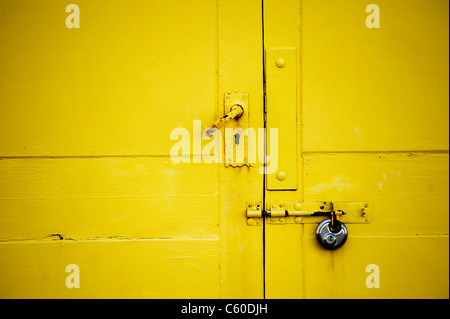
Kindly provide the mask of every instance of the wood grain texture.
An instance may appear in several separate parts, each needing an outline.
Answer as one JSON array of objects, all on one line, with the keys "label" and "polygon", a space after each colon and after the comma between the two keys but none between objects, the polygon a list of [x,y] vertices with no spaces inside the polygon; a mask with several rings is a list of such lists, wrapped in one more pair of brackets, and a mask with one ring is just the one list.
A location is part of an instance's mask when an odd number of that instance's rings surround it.
[{"label": "wood grain texture", "polygon": [[140,158],[5,159],[0,160],[0,239],[41,239],[51,234],[59,234],[64,237],[73,239],[117,237],[133,238],[190,237],[217,237],[218,225],[218,170],[216,165],[193,165],[173,164],[169,158]]},{"label": "wood grain texture", "polygon": [[[221,261],[221,298],[264,298],[263,252],[263,227],[251,227],[247,226],[246,209],[248,201],[258,201],[262,199],[263,189],[263,177],[259,172],[259,167],[226,168],[222,164],[219,169],[219,217],[220,221],[219,226]],[[218,93],[219,99],[217,115],[223,116],[223,97],[226,92],[241,91],[248,92],[249,112],[248,116],[249,126],[256,129],[264,127],[263,117],[264,97],[263,84],[262,1],[254,0],[242,2],[225,0],[219,0],[218,5],[218,59],[219,63],[218,74]]]},{"label": "wood grain texture", "polygon": [[[315,237],[316,224],[266,225],[266,297],[271,298],[448,298],[448,269],[449,265],[448,234],[449,215],[448,210],[448,161],[448,154],[432,154],[428,153],[340,154],[331,153],[327,154],[308,154],[303,156],[304,170],[304,197],[306,201],[356,201],[364,199],[372,205],[375,219],[369,224],[347,224],[349,236],[344,246],[334,252],[322,248]],[[380,267],[381,289],[368,289],[365,284],[366,277],[365,266],[375,264]]]},{"label": "wood grain texture", "polygon": [[[263,188],[258,168],[224,168],[222,164],[173,164],[168,154],[176,141],[170,141],[171,130],[182,126],[192,134],[193,120],[201,120],[204,129],[223,113],[223,97],[226,92],[241,91],[249,93],[249,123],[253,128],[263,127],[263,63],[261,1],[200,0],[190,1],[76,1],[81,13],[80,29],[66,29],[65,5],[49,1],[18,0],[1,3],[0,57],[0,296],[6,298],[244,298],[263,296],[262,227],[247,227],[245,211],[247,201],[261,200]],[[80,265],[81,289],[65,288],[65,266],[72,263]]]},{"label": "wood grain texture", "polygon": [[168,155],[172,144],[169,139],[170,133],[176,126],[192,130],[192,119],[203,120],[205,126],[214,120],[214,112],[216,85],[216,6],[214,1],[200,0],[185,2],[175,1],[134,1],[130,3],[119,1],[91,1],[81,0],[75,3],[80,7],[80,29],[67,29],[65,23],[66,18],[65,3],[58,4],[53,1],[36,2],[27,0],[3,2],[1,11],[0,47],[0,105],[0,156],[139,155]]},{"label": "wood grain texture", "polygon": [[[332,298],[377,299],[389,298],[400,299],[448,299],[449,293],[448,281],[449,257],[449,245],[448,236],[368,236],[360,237],[351,232],[348,241],[343,249],[332,252],[322,250],[314,236],[306,236],[302,239],[304,243],[302,252],[304,256],[303,263],[304,275],[303,280],[304,298]],[[366,288],[366,279],[371,272],[366,272],[366,266],[376,264],[380,271],[380,288]]]},{"label": "wood grain texture", "polygon": [[[266,202],[300,201],[367,201],[372,205],[375,219],[369,224],[348,224],[349,240],[343,247],[333,252],[323,249],[315,239],[315,224],[266,225],[266,296],[272,298],[448,298],[448,228],[449,218],[448,197],[449,193],[448,118],[448,1],[441,0],[423,1],[378,1],[381,18],[381,29],[368,29],[365,24],[367,5],[356,1],[286,1],[286,6],[279,6],[278,1],[266,0],[264,4],[265,48],[296,48],[299,53],[299,100],[297,106],[297,136],[279,136],[286,145],[300,145],[297,156],[303,160],[298,168],[301,178],[296,192],[266,192]],[[367,264],[378,264],[381,272],[381,289],[368,289],[365,285]]]},{"label": "wood grain texture", "polygon": [[[219,255],[217,239],[197,240],[165,240],[108,240],[76,241],[30,241],[6,243],[0,243],[0,274],[0,298],[153,298],[218,298],[220,283],[219,266]],[[66,288],[65,282],[70,273],[66,273],[66,267],[69,263],[79,265],[80,288]]]},{"label": "wood grain texture", "polygon": [[308,152],[323,151],[399,151],[426,150],[448,150],[449,136],[449,61],[448,57],[449,43],[448,11],[450,2],[443,0],[421,1],[397,1],[381,0],[375,3],[380,7],[381,23],[379,29],[368,29],[364,22],[369,13],[365,13],[366,4],[355,1],[338,1],[320,0],[316,1],[302,1],[300,22],[302,27],[301,41],[302,117],[303,132],[302,141],[303,149]]},{"label": "wood grain texture", "polygon": [[350,232],[369,235],[373,234],[448,235],[449,216],[448,212],[449,158],[448,154],[407,153],[400,154],[316,154],[304,155],[304,192],[305,200],[310,201],[318,200],[353,201],[361,200],[370,202],[374,207],[374,221],[367,225],[349,225]]}]

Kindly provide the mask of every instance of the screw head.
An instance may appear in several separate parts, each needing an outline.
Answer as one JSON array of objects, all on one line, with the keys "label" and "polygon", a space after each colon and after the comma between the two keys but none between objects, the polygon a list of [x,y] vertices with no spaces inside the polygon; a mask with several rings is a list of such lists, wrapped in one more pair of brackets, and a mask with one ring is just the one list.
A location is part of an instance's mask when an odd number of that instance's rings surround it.
[{"label": "screw head", "polygon": [[298,211],[301,210],[302,206],[302,204],[297,202],[296,204],[295,202],[294,209]]},{"label": "screw head", "polygon": [[247,220],[247,224],[250,226],[252,226],[256,224],[256,223],[255,219],[251,218],[248,218]]},{"label": "screw head", "polygon": [[283,181],[287,178],[287,174],[283,171],[279,171],[276,176],[279,181]]},{"label": "screw head", "polygon": [[285,67],[286,63],[286,62],[283,58],[279,58],[278,60],[277,58],[276,65],[278,68],[282,68]]}]

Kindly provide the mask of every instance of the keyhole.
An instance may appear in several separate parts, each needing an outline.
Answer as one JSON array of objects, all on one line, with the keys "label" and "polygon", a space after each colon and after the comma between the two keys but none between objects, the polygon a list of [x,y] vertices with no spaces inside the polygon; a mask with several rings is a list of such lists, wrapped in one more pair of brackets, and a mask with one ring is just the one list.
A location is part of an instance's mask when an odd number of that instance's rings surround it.
[{"label": "keyhole", "polygon": [[325,235],[325,242],[330,245],[333,245],[336,241],[336,237],[332,234],[329,234]]},{"label": "keyhole", "polygon": [[240,135],[241,134],[236,134],[234,135],[235,139],[235,144],[238,145],[239,145]]}]

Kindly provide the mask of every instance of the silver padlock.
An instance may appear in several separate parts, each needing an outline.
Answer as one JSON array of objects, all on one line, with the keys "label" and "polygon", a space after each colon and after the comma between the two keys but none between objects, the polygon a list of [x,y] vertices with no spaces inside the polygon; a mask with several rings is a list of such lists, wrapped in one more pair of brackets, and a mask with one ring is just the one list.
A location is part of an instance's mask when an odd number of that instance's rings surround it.
[{"label": "silver padlock", "polygon": [[325,248],[330,250],[334,250],[339,248],[346,242],[348,235],[347,229],[345,225],[341,222],[337,220],[334,221],[335,225],[334,229],[331,229],[331,219],[326,219],[321,222],[318,226],[316,230],[316,237],[320,244]]}]

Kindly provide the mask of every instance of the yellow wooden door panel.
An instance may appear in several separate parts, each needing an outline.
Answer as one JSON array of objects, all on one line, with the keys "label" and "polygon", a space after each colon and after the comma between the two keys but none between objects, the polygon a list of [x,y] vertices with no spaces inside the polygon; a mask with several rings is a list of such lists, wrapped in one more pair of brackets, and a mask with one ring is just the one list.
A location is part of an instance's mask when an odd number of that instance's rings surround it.
[{"label": "yellow wooden door panel", "polygon": [[[448,272],[448,231],[449,217],[447,204],[448,198],[448,154],[309,154],[304,156],[304,200],[308,202],[319,201],[357,201],[363,199],[373,205],[375,218],[370,224],[346,224],[350,235],[344,246],[335,251],[326,251],[320,246],[315,237],[316,224],[303,224],[270,225],[266,229],[266,297],[307,298],[423,298],[445,297],[448,292],[448,281],[442,279]],[[368,289],[365,284],[366,266],[375,263],[381,268],[381,289]]]},{"label": "yellow wooden door panel", "polygon": [[[65,238],[79,239],[115,237],[136,238],[149,238],[212,237],[217,236],[218,222],[218,181],[210,177],[219,175],[217,166],[211,165],[203,167],[203,174],[199,174],[198,167],[191,165],[175,164],[168,158],[133,158],[121,157],[107,158],[103,157],[94,159],[66,158],[40,159],[0,159],[1,184],[0,189],[0,239],[43,239],[52,234],[59,234]],[[186,187],[186,181],[197,180],[190,187]]]},{"label": "yellow wooden door panel", "polygon": [[[443,235],[448,234],[449,213],[446,203],[448,199],[449,171],[448,165],[449,159],[448,154],[388,154],[313,154],[304,156],[304,195],[305,201],[319,201],[323,200],[348,201],[362,200],[371,203],[374,208],[374,219],[369,225],[355,224],[349,226],[354,234],[412,235],[416,234],[425,235]],[[310,228],[314,225],[304,225]]]},{"label": "yellow wooden door panel", "polygon": [[[363,235],[354,234],[354,227],[348,227],[350,232],[348,242],[338,250],[324,252],[315,237],[314,226],[300,231],[293,224],[268,228],[266,234],[266,257],[266,298],[285,298],[289,299],[306,298],[334,299],[349,298],[357,299],[362,298],[445,298],[448,294],[448,288],[449,248],[447,235],[418,235],[414,234],[400,235]],[[380,268],[380,288],[369,288],[365,285],[370,272],[366,272],[366,267],[375,263]],[[282,248],[275,238],[283,238],[286,249]]]},{"label": "yellow wooden door panel", "polygon": [[[266,202],[363,201],[369,202],[375,215],[370,224],[348,224],[349,237],[344,246],[335,251],[329,251],[321,247],[315,237],[316,224],[265,224],[265,295],[269,298],[448,298],[448,224],[449,220],[448,197],[448,1],[377,1],[380,11],[380,29],[370,29],[366,27],[367,5],[358,1],[298,0],[284,1],[283,5],[273,0],[265,0],[264,5],[264,44],[266,51],[287,48],[298,51],[297,135],[279,136],[280,151],[299,144],[298,191],[266,191]],[[380,288],[368,288],[366,266],[376,264],[380,273]],[[291,114],[293,110],[271,110],[269,104],[267,113]]]},{"label": "yellow wooden door panel", "polygon": [[[303,298],[351,298],[356,299],[365,298],[390,298],[403,299],[418,298],[422,299],[435,298],[448,298],[448,291],[449,247],[448,236],[419,236],[413,234],[401,236],[380,236],[374,237],[357,235],[350,237],[350,241],[341,249],[328,254],[323,254],[315,237],[311,236],[303,236],[304,248],[301,252],[303,256],[304,282]],[[380,288],[367,288],[366,281],[371,272],[366,272],[366,266],[376,264],[380,270]]]},{"label": "yellow wooden door panel", "polygon": [[[304,281],[304,297],[309,298],[325,297],[329,298],[448,298],[448,279],[449,259],[448,236],[449,215],[448,210],[449,161],[448,154],[418,153],[386,153],[382,154],[313,154],[304,156],[304,197],[306,201],[315,200],[319,198],[354,201],[358,198],[363,198],[374,207],[375,219],[369,225],[348,224],[349,238],[344,247],[330,254],[325,254],[314,237],[315,225],[305,225],[303,231]],[[366,267],[372,263],[380,267],[380,289],[368,289],[365,283],[367,276]],[[332,282],[336,290],[331,291],[324,289],[326,281]]]},{"label": "yellow wooden door panel", "polygon": [[183,1],[135,1],[128,3],[121,1],[77,1],[80,11],[80,29],[67,29],[65,22],[66,18],[65,5],[52,2],[22,1],[4,3],[0,12],[2,23],[0,57],[1,89],[0,132],[0,156],[82,155],[169,155],[168,137],[173,129],[179,126],[192,129],[192,119],[211,122],[215,119],[216,91],[216,38],[217,10],[215,2],[207,0]]},{"label": "yellow wooden door panel", "polygon": [[[382,20],[381,29],[367,29],[365,5],[357,1],[306,0],[266,1],[133,1],[78,1],[82,16],[80,29],[67,29],[64,23],[67,16],[64,5],[24,1],[4,2],[0,14],[0,125],[0,297],[91,298],[237,298],[260,297],[265,297],[310,298],[412,298],[427,297],[448,298],[448,2],[444,0],[380,2]],[[265,191],[258,167],[225,168],[224,164],[173,164],[169,156],[171,147],[170,132],[178,126],[192,131],[192,120],[201,120],[203,129],[223,114],[224,94],[235,91],[249,92],[249,127],[263,128],[263,53],[273,49],[288,49],[296,54],[298,89],[295,101],[289,101],[298,108],[285,113],[296,114],[297,134],[279,136],[280,158],[291,145],[297,145],[297,160],[298,166],[285,169],[298,174],[297,191]],[[321,248],[314,236],[315,224],[294,224],[248,227],[245,211],[248,202],[260,201],[265,194],[265,201],[367,201],[374,207],[375,219],[369,224],[349,224],[349,241],[334,253]],[[67,264],[79,264],[82,289],[68,289],[65,284]],[[368,264],[377,264],[381,273],[381,288],[366,288]],[[267,105],[266,112],[278,112],[276,119],[282,119],[283,106],[273,110]]]},{"label": "yellow wooden door panel", "polygon": [[302,27],[301,41],[302,119],[303,127],[302,142],[304,151],[375,151],[448,150],[449,61],[448,56],[449,38],[448,17],[449,3],[445,0],[434,0],[394,1],[382,0],[374,2],[380,7],[380,29],[367,29],[365,21],[368,15],[364,10],[368,4],[356,1],[302,1],[301,23]]},{"label": "yellow wooden door panel", "polygon": [[[262,10],[260,1],[199,0],[193,1],[75,1],[80,9],[80,29],[66,28],[66,5],[48,1],[3,1],[0,8],[0,189],[0,295],[5,298],[181,298],[247,298],[263,296],[263,231],[261,227],[250,228],[246,225],[245,209],[247,201],[259,201],[263,193],[263,179],[258,167],[226,168],[221,164],[191,163],[174,164],[169,155],[175,141],[170,140],[170,131],[179,127],[187,129],[192,136],[193,120],[201,120],[203,129],[224,113],[224,93],[236,91],[248,92],[248,113],[249,127],[263,127],[263,79]],[[65,268],[69,263],[80,266],[80,289],[67,289]]]},{"label": "yellow wooden door panel", "polygon": [[[56,241],[29,241],[4,243],[0,244],[0,268],[1,298],[187,298],[219,298],[220,292],[218,282],[220,281],[218,239],[194,240],[148,240],[126,239],[124,240]],[[79,288],[68,289],[65,284],[67,276],[66,267],[71,264],[79,265]]]}]

